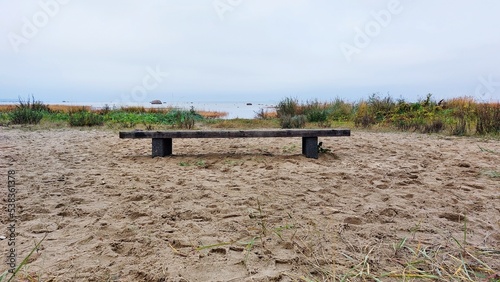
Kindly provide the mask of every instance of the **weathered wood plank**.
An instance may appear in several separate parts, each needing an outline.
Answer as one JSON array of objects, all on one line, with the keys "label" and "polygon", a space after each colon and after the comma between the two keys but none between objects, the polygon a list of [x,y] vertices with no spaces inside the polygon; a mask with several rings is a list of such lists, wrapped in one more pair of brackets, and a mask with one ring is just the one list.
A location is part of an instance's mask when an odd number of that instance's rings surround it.
[{"label": "weathered wood plank", "polygon": [[279,130],[187,130],[165,131],[141,131],[119,132],[119,137],[122,138],[251,138],[274,137],[308,137],[331,136],[350,136],[350,130],[344,129],[339,130],[337,129],[292,129],[286,130],[283,129]]}]

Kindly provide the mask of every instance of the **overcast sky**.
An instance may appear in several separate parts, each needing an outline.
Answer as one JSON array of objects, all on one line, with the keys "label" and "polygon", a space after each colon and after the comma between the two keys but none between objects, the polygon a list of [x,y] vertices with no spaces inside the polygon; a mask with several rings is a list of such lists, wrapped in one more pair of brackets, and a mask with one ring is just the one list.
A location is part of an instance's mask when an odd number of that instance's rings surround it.
[{"label": "overcast sky", "polygon": [[331,100],[337,97],[350,100],[366,98],[373,93],[416,101],[431,92],[436,99],[469,96],[485,101],[500,99],[500,0],[465,1],[409,0],[354,0],[344,1],[322,0],[59,0],[0,0],[0,99],[15,99],[32,95],[46,102],[74,101],[89,102],[144,102],[156,99],[167,101],[276,101],[286,97],[296,97],[301,100],[315,99]]}]

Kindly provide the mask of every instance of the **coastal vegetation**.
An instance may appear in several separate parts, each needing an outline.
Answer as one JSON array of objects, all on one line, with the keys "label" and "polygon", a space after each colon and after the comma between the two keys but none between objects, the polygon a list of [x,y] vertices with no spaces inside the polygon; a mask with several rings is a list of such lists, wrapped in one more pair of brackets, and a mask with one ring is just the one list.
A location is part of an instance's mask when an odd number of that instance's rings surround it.
[{"label": "coastal vegetation", "polygon": [[460,97],[447,100],[436,101],[432,99],[432,95],[428,94],[425,99],[414,102],[408,102],[403,99],[396,100],[390,96],[382,97],[377,94],[373,94],[366,100],[362,100],[351,104],[338,98],[330,102],[308,101],[300,103],[296,98],[285,98],[277,105],[276,112],[282,126],[292,124],[292,127],[304,127],[304,124],[288,122],[294,118],[305,117],[309,126],[328,127],[343,125],[364,128],[375,128],[426,133],[446,133],[452,135],[475,135],[496,134],[500,133],[500,103],[480,103],[469,97]]},{"label": "coastal vegetation", "polygon": [[4,105],[0,106],[0,124],[5,125],[11,124],[14,125],[19,124],[23,125],[44,123],[50,126],[70,126],[74,127],[83,126],[104,126],[124,128],[128,128],[143,127],[147,129],[151,129],[164,126],[188,129],[192,129],[196,121],[201,121],[208,118],[221,117],[225,113],[209,112],[197,112],[192,108],[188,110],[172,108],[159,108],[127,107],[112,109],[108,106],[101,109],[93,109],[87,106],[47,105],[33,98],[26,101],[20,99],[18,105]]},{"label": "coastal vegetation", "polygon": [[500,131],[500,102],[489,103],[479,102],[470,97],[461,97],[445,100],[435,101],[430,93],[423,99],[414,102],[374,94],[365,99],[355,102],[348,102],[339,98],[328,101],[313,100],[304,102],[292,97],[287,97],[281,100],[274,109],[262,109],[255,113],[255,119],[222,119],[228,113],[199,111],[195,109],[127,107],[117,108],[105,107],[97,110],[87,106],[47,105],[33,97],[25,101],[20,99],[18,105],[0,105],[0,125],[29,124],[48,124],[48,126],[105,126],[115,128],[139,128],[148,130],[166,128],[193,129],[197,127],[230,128],[259,128],[263,127],[280,128],[310,128],[353,127],[371,129],[384,129],[428,133],[443,133],[453,135],[497,135]]}]

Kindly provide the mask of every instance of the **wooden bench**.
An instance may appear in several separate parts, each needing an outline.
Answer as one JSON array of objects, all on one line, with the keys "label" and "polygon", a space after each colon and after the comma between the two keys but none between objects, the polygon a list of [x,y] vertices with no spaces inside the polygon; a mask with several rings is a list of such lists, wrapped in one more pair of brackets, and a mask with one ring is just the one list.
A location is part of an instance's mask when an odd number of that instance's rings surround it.
[{"label": "wooden bench", "polygon": [[172,138],[252,138],[275,137],[302,137],[302,154],[309,158],[318,158],[318,137],[323,136],[333,137],[350,136],[350,130],[344,129],[340,130],[332,129],[292,129],[289,130],[281,129],[274,130],[194,130],[160,131],[141,131],[119,132],[119,138],[152,138],[152,157],[162,156],[172,155]]}]

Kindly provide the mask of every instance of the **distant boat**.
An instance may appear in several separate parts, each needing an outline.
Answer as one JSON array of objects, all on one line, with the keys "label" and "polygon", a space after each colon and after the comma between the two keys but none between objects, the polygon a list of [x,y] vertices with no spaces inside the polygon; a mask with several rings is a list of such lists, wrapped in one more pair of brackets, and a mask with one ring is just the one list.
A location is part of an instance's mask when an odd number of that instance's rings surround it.
[{"label": "distant boat", "polygon": [[149,103],[153,104],[162,104],[162,101],[160,100],[154,100]]},{"label": "distant boat", "polygon": [[251,106],[253,104],[251,103],[246,103],[246,105]]}]

